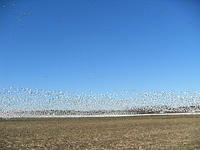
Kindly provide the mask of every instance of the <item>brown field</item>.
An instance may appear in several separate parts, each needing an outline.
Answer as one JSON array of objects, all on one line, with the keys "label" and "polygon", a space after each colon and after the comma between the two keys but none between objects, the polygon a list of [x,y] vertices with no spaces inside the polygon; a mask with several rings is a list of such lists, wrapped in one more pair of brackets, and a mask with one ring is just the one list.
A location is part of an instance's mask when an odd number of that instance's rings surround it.
[{"label": "brown field", "polygon": [[15,119],[0,119],[0,150],[23,150],[30,149],[41,150],[45,149],[60,150],[68,149],[71,150],[75,149],[86,150],[121,149],[125,149],[129,150],[134,149],[150,149],[154,150],[159,149],[174,150],[194,150],[200,149],[200,115],[193,115],[188,116],[157,116],[135,117],[121,117],[99,118],[55,118]]}]

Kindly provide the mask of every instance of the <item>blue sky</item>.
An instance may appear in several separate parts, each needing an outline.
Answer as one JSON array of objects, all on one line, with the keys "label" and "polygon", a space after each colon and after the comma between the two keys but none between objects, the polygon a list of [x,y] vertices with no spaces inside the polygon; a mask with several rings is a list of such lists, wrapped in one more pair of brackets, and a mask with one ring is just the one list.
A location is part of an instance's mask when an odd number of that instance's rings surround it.
[{"label": "blue sky", "polygon": [[61,0],[57,1],[53,0],[21,0],[17,1],[7,0],[1,0],[0,6],[0,88],[6,88],[11,86],[71,91],[115,91],[136,89],[139,90],[198,90],[200,81],[200,6],[199,0],[91,0]]}]

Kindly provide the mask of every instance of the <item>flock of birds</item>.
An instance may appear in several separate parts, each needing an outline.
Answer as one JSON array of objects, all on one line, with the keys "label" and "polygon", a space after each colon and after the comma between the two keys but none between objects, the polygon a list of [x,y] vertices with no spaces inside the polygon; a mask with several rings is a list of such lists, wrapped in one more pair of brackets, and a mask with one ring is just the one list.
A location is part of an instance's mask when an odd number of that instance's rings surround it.
[{"label": "flock of birds", "polygon": [[50,90],[39,89],[23,88],[15,88],[11,87],[6,89],[0,89],[0,111],[22,111],[53,110],[67,110],[86,111],[109,110],[129,110],[129,109],[142,107],[145,108],[154,107],[156,108],[166,106],[175,108],[179,107],[200,106],[200,91],[191,92],[189,91],[153,91],[145,92],[129,91],[100,93],[90,92],[81,92],[83,93]]}]

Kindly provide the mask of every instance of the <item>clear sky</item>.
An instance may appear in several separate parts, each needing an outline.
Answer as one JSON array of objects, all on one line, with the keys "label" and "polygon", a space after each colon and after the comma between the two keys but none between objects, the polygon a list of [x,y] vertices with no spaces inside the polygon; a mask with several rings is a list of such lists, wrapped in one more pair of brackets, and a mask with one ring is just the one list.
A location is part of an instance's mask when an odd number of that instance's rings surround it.
[{"label": "clear sky", "polygon": [[139,90],[171,90],[200,89],[200,0],[57,0],[0,0],[0,88],[5,88],[10,86],[71,91],[111,91],[136,89]]}]

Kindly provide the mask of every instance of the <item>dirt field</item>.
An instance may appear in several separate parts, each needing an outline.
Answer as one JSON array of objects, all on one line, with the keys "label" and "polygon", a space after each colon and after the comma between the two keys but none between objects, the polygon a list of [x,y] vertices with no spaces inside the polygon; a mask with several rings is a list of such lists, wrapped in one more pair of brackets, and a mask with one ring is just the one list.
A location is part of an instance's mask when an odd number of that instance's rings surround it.
[{"label": "dirt field", "polygon": [[67,149],[71,150],[75,149],[86,150],[120,149],[149,149],[166,149],[194,150],[200,149],[200,115],[188,116],[158,116],[136,117],[121,117],[99,118],[56,118],[24,119],[7,119],[9,120],[1,119],[0,122],[0,150],[15,150],[37,149],[41,150],[45,149],[60,150]]}]

